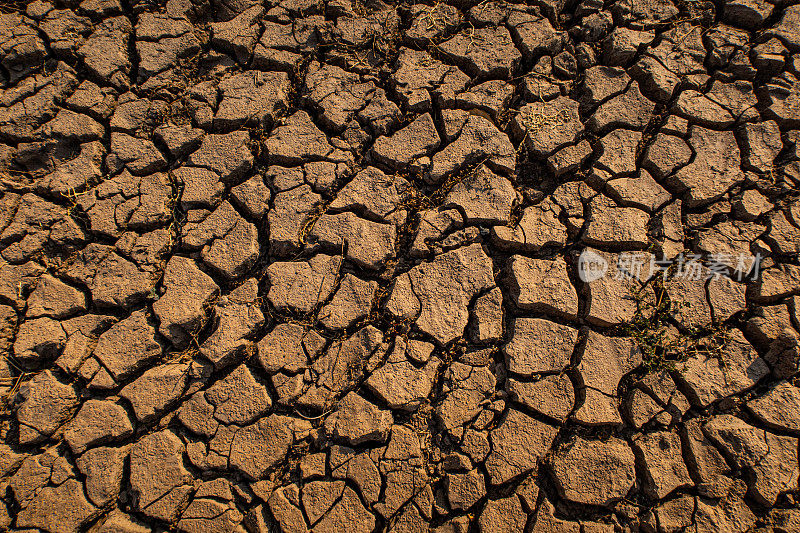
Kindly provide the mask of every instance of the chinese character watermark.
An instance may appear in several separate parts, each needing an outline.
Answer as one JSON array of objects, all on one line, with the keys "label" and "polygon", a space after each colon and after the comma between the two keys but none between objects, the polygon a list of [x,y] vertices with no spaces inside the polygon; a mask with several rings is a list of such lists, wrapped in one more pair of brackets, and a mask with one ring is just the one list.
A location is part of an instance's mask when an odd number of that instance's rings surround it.
[{"label": "chinese character watermark", "polygon": [[703,255],[692,253],[681,253],[673,259],[659,258],[647,252],[622,252],[617,255],[613,271],[609,272],[611,266],[606,258],[591,250],[584,250],[578,258],[578,275],[581,280],[588,283],[598,280],[608,275],[617,280],[633,279],[644,282],[656,276],[666,279],[696,281],[717,280],[723,275],[739,282],[758,281],[763,257],[758,252],[754,255],[749,254],[713,253]]}]

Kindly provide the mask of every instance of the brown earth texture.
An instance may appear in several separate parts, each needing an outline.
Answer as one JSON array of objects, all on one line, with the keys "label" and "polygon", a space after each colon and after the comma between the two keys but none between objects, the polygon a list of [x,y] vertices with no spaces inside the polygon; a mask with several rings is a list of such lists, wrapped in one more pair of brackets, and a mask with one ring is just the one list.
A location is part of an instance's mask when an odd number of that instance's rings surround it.
[{"label": "brown earth texture", "polygon": [[220,532],[281,533],[800,532],[798,453],[800,418],[800,5],[794,0],[533,0],[526,2],[451,0],[426,3],[338,0],[3,0],[0,14],[0,531],[61,533]]}]

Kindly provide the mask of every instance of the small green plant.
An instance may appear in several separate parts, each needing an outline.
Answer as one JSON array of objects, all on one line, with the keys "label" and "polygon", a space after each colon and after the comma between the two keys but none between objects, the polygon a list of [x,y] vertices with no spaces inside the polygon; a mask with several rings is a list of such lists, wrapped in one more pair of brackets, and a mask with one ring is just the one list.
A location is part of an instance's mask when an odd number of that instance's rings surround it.
[{"label": "small green plant", "polygon": [[[704,355],[708,357],[720,357],[728,341],[730,331],[724,325],[712,323],[702,326],[691,327],[683,331],[674,326],[671,319],[681,308],[686,307],[688,303],[674,301],[670,298],[662,279],[658,278],[631,291],[633,300],[637,303],[636,312],[631,320],[617,328],[619,333],[632,338],[642,352],[643,369],[648,373],[664,370],[674,370],[677,364],[696,355]],[[647,294],[648,287],[652,289],[652,294]]]}]

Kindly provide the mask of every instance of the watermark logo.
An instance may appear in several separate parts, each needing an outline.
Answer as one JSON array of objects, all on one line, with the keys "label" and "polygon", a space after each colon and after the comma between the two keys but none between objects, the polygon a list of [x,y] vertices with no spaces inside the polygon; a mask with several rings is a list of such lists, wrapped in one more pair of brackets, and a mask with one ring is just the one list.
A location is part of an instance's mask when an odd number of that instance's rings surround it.
[{"label": "watermark logo", "polygon": [[584,250],[580,255],[578,261],[578,276],[584,282],[589,283],[599,280],[607,275],[617,280],[632,279],[644,282],[656,276],[666,279],[676,279],[699,281],[711,279],[716,280],[724,276],[739,282],[758,281],[763,257],[758,252],[754,255],[746,254],[712,253],[704,255],[689,253],[682,253],[672,259],[658,258],[653,254],[646,252],[624,252],[610,256],[611,262],[600,254],[590,250]]},{"label": "watermark logo", "polygon": [[606,259],[591,250],[584,250],[580,255],[578,261],[578,273],[579,277],[583,282],[590,283],[604,277],[608,269],[608,263]]}]

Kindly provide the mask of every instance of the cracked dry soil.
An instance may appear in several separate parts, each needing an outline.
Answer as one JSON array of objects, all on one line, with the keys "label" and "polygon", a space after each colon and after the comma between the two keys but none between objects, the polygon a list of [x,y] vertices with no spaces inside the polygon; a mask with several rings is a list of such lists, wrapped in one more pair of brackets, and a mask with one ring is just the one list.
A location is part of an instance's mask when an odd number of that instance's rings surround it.
[{"label": "cracked dry soil", "polygon": [[[352,0],[36,0],[28,4],[6,0],[0,7],[0,454],[0,530],[35,532],[379,532],[798,532],[800,240],[800,6],[792,0],[536,0],[526,3],[466,0],[421,4]],[[632,252],[641,259],[701,257],[707,268],[699,280],[678,276],[675,269],[638,279],[615,274]],[[610,265],[606,276],[588,283],[577,271],[584,251]],[[733,264],[710,270],[721,257],[759,257],[761,270]]]}]

